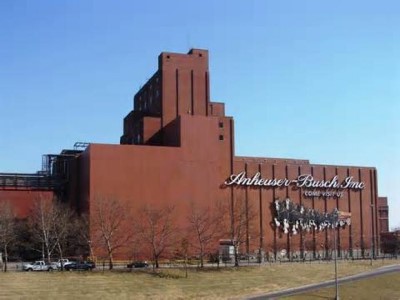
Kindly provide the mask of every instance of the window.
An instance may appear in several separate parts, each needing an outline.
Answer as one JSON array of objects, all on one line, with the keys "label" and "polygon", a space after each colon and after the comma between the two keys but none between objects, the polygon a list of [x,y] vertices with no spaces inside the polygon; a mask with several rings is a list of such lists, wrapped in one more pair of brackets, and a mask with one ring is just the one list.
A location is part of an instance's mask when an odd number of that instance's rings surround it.
[{"label": "window", "polygon": [[219,121],[219,128],[223,128],[224,126],[224,125],[223,121]]},{"label": "window", "polygon": [[224,136],[223,135],[219,135],[219,139],[220,141],[224,140]]},{"label": "window", "polygon": [[138,103],[138,110],[141,111],[142,109],[142,98],[140,95]]}]

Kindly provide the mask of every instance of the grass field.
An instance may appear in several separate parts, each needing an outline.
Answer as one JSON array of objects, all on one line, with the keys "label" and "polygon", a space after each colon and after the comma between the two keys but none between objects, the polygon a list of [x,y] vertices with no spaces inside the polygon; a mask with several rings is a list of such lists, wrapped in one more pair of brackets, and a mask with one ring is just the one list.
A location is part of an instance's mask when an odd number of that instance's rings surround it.
[{"label": "grass field", "polygon": [[[190,270],[186,279],[184,269],[164,269],[155,273],[150,270],[144,271],[125,272],[119,271],[69,272],[34,273],[16,272],[0,273],[0,299],[149,299],[221,299],[234,298],[239,299],[247,295],[253,295],[332,279],[334,275],[334,263],[313,263],[289,263],[266,265],[251,267],[208,269],[202,271]],[[398,261],[375,261],[372,267],[369,261],[339,262],[339,276],[350,275],[370,270],[383,265],[398,263]]]},{"label": "grass field", "polygon": [[[400,274],[396,273],[387,274],[368,279],[344,284],[339,286],[339,297],[342,299],[375,299],[396,300],[400,299]],[[331,288],[327,288],[289,297],[282,298],[282,299],[301,300],[310,300],[332,299],[335,295],[335,287]]]}]

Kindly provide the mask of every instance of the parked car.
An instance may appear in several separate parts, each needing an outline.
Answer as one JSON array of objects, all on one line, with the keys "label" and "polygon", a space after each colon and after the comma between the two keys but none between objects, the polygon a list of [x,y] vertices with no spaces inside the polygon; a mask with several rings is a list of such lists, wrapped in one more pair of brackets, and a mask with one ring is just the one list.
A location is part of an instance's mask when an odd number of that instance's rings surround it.
[{"label": "parked car", "polygon": [[95,268],[95,264],[94,262],[84,261],[82,262],[72,262],[64,267],[66,271],[79,270],[91,270]]},{"label": "parked car", "polygon": [[61,265],[65,268],[66,265],[73,263],[73,261],[71,261],[68,259],[60,259],[55,263],[58,269],[61,269]]},{"label": "parked car", "polygon": [[142,262],[144,261],[138,261],[130,263],[127,266],[127,268],[147,268],[149,266],[147,262],[146,261]]},{"label": "parked car", "polygon": [[55,263],[53,263],[49,264],[43,261],[36,261],[32,263],[23,264],[23,265],[22,269],[25,271],[50,271],[57,270],[57,267]]}]

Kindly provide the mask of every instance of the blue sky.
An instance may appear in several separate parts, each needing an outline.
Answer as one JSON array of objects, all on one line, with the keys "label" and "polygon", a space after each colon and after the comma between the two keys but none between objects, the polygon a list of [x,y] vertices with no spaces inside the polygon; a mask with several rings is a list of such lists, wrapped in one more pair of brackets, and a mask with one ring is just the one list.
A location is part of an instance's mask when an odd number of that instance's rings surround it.
[{"label": "blue sky", "polygon": [[374,166],[378,169],[380,195],[389,197],[391,227],[400,227],[400,200],[398,190],[400,179],[400,35],[400,2],[394,1],[200,1],[35,1],[1,0],[0,6],[0,172],[34,172],[41,168],[41,155],[72,147],[76,141],[118,143],[122,130],[122,119],[132,108],[132,96],[157,68],[157,56],[161,51],[187,52],[191,47],[210,50],[211,99],[226,103],[226,113],[235,117],[236,155],[279,157],[308,159],[313,163],[364,166]]}]

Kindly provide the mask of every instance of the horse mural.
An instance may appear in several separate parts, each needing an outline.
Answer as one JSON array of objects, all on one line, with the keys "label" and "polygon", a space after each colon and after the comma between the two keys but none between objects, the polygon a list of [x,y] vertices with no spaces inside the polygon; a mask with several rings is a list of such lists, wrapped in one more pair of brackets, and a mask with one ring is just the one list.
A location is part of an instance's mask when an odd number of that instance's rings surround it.
[{"label": "horse mural", "polygon": [[330,213],[322,213],[317,211],[292,202],[288,197],[284,200],[275,200],[275,205],[276,215],[274,218],[274,222],[277,228],[282,228],[283,232],[286,234],[292,233],[293,235],[297,234],[299,229],[306,230],[308,233],[313,228],[320,231],[330,228],[345,227],[343,226],[351,224],[351,219],[349,214],[344,214],[340,212],[336,208]]}]

